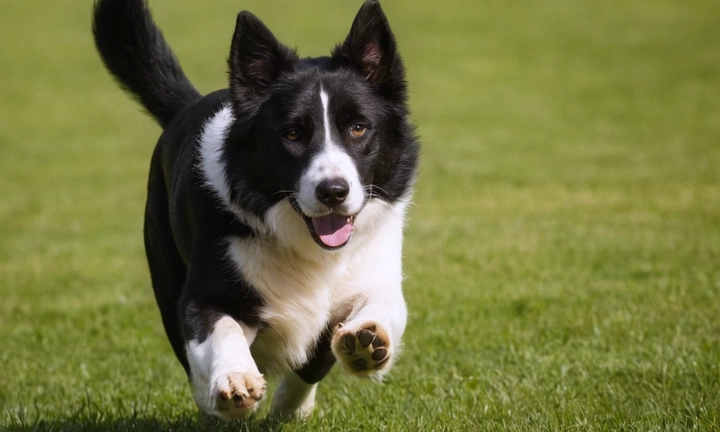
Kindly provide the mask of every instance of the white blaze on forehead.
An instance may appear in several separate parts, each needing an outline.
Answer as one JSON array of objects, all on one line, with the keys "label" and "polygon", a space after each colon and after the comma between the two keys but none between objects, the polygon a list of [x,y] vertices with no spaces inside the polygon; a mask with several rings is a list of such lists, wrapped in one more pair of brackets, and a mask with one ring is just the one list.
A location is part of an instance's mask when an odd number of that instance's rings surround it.
[{"label": "white blaze on forehead", "polygon": [[348,154],[344,149],[333,141],[331,115],[329,107],[329,94],[321,87],[320,92],[320,99],[322,104],[323,114],[324,144],[323,149],[311,161],[309,166],[301,176],[297,198],[298,203],[304,213],[311,217],[323,215],[328,213],[327,208],[316,199],[315,190],[319,183],[325,180],[343,178],[348,184],[350,189],[348,196],[343,205],[347,214],[356,214],[361,210],[364,202],[364,192],[354,160]]},{"label": "white blaze on forehead", "polygon": [[328,106],[328,101],[329,99],[327,94],[321,87],[320,95],[323,107],[323,117],[325,136],[325,143],[326,147],[332,145],[331,136],[331,132],[328,111],[329,111]]}]

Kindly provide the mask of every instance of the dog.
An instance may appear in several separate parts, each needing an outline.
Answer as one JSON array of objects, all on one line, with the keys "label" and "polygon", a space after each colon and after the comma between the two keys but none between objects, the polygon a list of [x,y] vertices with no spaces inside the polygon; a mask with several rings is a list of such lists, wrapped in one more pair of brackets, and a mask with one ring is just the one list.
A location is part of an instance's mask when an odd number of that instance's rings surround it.
[{"label": "dog", "polygon": [[225,419],[249,417],[266,394],[265,374],[280,376],[269,414],[282,419],[307,417],[313,409],[317,385],[338,361],[350,375],[380,379],[389,371],[399,353],[408,315],[402,291],[401,255],[404,224],[416,179],[420,145],[409,117],[405,71],[391,28],[377,0],[363,3],[344,42],[336,46],[328,57],[302,58],[278,41],[260,19],[248,12],[238,13],[228,61],[230,87],[203,96],[192,86],[152,18],[145,0],[96,0],[93,11],[93,31],[96,47],[107,69],[127,92],[134,96],[163,129],[151,160],[144,225],[144,241],[154,292],[167,336],[189,379],[194,400],[203,412]]}]

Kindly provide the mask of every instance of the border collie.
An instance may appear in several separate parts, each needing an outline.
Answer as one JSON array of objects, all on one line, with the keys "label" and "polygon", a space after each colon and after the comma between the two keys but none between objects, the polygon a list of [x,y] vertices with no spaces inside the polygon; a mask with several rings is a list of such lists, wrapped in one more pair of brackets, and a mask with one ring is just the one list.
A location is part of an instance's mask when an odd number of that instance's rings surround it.
[{"label": "border collie", "polygon": [[145,0],[97,0],[94,7],[93,30],[96,46],[107,69],[125,90],[134,96],[164,129],[151,160],[144,228],[145,247],[155,295],[169,341],[189,377],[194,400],[202,411],[225,419],[240,418],[250,415],[267,392],[263,373],[282,376],[273,398],[270,416],[282,418],[306,417],[313,408],[317,385],[337,360],[350,375],[381,378],[391,367],[398,354],[407,314],[402,292],[401,253],[404,221],[416,176],[419,146],[409,119],[404,68],[386,18],[377,1],[368,0],[359,11],[344,42],[336,46],[328,57],[302,58],[279,42],[259,19],[247,11],[238,14],[229,56],[229,88],[201,96],[189,81],[152,18]]}]

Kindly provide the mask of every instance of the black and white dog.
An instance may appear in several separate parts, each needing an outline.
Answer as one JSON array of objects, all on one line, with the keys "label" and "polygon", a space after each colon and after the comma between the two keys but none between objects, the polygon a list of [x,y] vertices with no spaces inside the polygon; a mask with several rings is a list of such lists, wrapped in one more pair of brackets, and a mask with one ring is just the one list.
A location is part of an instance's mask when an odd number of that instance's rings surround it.
[{"label": "black and white dog", "polygon": [[419,146],[408,119],[406,81],[393,34],[377,1],[369,0],[362,6],[345,41],[334,49],[330,57],[299,59],[296,53],[280,43],[259,19],[245,11],[238,15],[229,58],[229,88],[202,97],[190,83],[152,19],[144,0],[99,0],[95,3],[93,28],[96,45],[107,68],[164,128],[151,161],[145,221],[145,244],[155,294],[169,340],[190,379],[194,398],[201,410],[227,419],[248,416],[266,393],[265,373],[283,375],[273,399],[271,416],[304,417],[312,411],[317,384],[338,360],[349,374],[379,378],[388,371],[397,356],[406,322],[406,308],[401,289],[401,253],[404,221],[416,175]]}]

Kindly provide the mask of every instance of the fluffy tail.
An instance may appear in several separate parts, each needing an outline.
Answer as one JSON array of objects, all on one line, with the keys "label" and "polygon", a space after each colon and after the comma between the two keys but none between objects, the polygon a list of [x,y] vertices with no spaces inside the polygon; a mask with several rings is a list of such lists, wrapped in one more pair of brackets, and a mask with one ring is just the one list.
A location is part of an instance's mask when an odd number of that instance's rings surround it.
[{"label": "fluffy tail", "polygon": [[200,94],[188,80],[176,58],[157,27],[144,0],[97,0],[94,7],[93,31],[96,46],[107,69],[117,80],[123,89],[132,94],[160,124],[164,128],[184,106],[200,98]]}]

